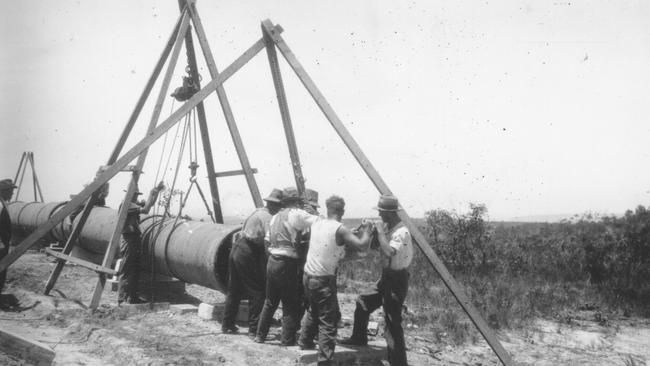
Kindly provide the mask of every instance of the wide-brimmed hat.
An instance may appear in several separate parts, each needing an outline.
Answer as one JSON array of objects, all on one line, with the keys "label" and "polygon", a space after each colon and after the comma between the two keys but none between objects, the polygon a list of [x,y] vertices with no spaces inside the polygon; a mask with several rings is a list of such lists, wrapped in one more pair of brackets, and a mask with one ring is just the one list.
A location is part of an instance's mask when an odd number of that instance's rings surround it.
[{"label": "wide-brimmed hat", "polygon": [[314,207],[319,208],[318,199],[319,195],[317,191],[310,189],[306,189],[304,194],[305,200],[306,203]]},{"label": "wide-brimmed hat", "polygon": [[381,195],[378,202],[377,206],[373,208],[379,211],[384,211],[395,212],[400,210],[399,205],[398,199],[394,196],[390,195]]},{"label": "wide-brimmed hat", "polygon": [[3,190],[14,189],[18,187],[13,183],[12,179],[2,179],[4,180],[0,180],[0,190]]},{"label": "wide-brimmed hat", "polygon": [[299,202],[301,199],[297,190],[295,187],[288,187],[283,190],[282,195],[282,200],[281,198],[282,203],[288,203]]},{"label": "wide-brimmed hat", "polygon": [[279,189],[274,188],[270,194],[268,194],[270,195],[262,200],[264,200],[268,202],[281,203],[282,201],[283,196],[283,192]]}]

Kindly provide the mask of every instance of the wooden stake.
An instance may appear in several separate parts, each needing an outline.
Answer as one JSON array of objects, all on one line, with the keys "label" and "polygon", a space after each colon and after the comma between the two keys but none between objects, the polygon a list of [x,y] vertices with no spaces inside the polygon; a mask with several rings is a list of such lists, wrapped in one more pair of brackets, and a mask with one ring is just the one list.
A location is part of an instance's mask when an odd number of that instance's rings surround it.
[{"label": "wooden stake", "polygon": [[[380,193],[385,194],[392,194],[387,185],[343,124],[323,95],[309,76],[281,36],[274,29],[273,25],[268,19],[261,23],[267,35],[271,37],[282,54],[338,134]],[[416,242],[440,277],[483,336],[502,363],[507,366],[515,364],[508,353],[504,348],[468,298],[460,284],[458,284],[432,249],[424,236],[405,211],[401,209],[399,216],[409,229]]]}]

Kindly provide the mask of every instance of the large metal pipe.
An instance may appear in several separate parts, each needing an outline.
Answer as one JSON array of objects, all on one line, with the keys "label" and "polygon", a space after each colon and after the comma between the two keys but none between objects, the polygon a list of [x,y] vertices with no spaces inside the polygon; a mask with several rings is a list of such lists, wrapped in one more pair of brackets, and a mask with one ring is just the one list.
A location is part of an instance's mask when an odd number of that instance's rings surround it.
[{"label": "large metal pipe", "polygon": [[[63,206],[67,202],[52,202],[48,203],[36,202],[18,202],[9,202],[8,210],[12,223],[12,236],[14,242],[18,242],[23,239],[38,227],[47,221],[59,208]],[[69,225],[69,221],[64,220],[41,240],[45,243],[57,241],[63,234],[65,226]]]},{"label": "large metal pipe", "polygon": [[[240,230],[240,226],[171,218],[163,218],[159,216],[144,216],[141,222],[142,238],[142,265],[145,270],[177,278],[183,282],[196,284],[211,288],[222,292],[226,291],[228,267],[228,257],[234,234]],[[91,212],[80,234],[75,254],[82,255],[85,259],[100,263],[101,255],[105,252],[117,219],[117,211],[107,207],[94,207]],[[9,204],[9,213],[17,236],[23,237],[34,231],[60,208],[66,202],[46,203],[32,203],[14,202]],[[65,242],[71,231],[71,221],[67,219],[48,234],[47,241]]]}]

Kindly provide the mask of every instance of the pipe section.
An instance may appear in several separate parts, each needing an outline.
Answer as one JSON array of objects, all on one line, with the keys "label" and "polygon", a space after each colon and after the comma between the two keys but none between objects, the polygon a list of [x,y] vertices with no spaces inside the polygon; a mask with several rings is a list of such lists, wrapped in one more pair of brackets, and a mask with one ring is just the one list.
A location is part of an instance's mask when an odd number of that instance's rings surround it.
[{"label": "pipe section", "polygon": [[[228,272],[228,257],[235,233],[240,230],[240,226],[171,218],[163,218],[159,216],[144,216],[141,221],[142,239],[141,265],[143,270],[177,278],[183,282],[196,284],[224,292],[226,291]],[[91,212],[81,232],[76,246],[91,254],[96,254],[93,261],[99,264],[97,259],[105,252],[117,219],[117,211],[107,207],[94,207]],[[20,237],[24,237],[48,220],[65,202],[44,203],[36,202],[31,203],[13,202],[8,205],[13,227]],[[46,242],[65,242],[72,228],[69,217],[46,236]]]}]

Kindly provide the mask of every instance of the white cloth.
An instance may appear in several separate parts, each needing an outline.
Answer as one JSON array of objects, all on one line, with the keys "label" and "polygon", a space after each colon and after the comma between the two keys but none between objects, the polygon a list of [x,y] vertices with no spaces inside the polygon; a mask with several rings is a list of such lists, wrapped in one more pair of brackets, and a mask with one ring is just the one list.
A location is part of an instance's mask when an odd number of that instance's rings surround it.
[{"label": "white cloth", "polygon": [[387,236],[389,240],[389,244],[395,251],[389,261],[389,268],[395,270],[407,269],[411,264],[413,256],[413,245],[410,233],[407,227],[402,223],[401,223],[388,232]]},{"label": "white cloth", "polygon": [[[299,258],[295,247],[297,244],[297,237],[299,233],[309,228],[319,216],[312,215],[301,209],[295,208],[290,208],[286,214],[283,209],[277,214],[272,217],[265,235],[265,241],[271,243],[269,247],[269,253],[273,255],[284,256],[294,258]],[[271,240],[271,230],[277,227],[276,220],[282,220],[285,216],[287,221],[283,223],[282,228],[273,233],[275,235],[274,240]],[[275,240],[276,245],[273,245]]]},{"label": "white cloth", "polygon": [[336,240],[336,233],[342,224],[336,220],[317,218],[311,227],[311,234],[309,248],[304,269],[305,273],[314,276],[328,276],[335,275],[339,262],[345,255],[345,245],[337,245]]}]

